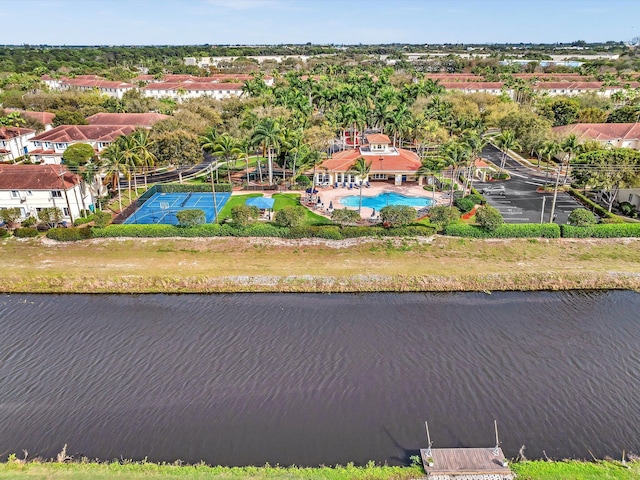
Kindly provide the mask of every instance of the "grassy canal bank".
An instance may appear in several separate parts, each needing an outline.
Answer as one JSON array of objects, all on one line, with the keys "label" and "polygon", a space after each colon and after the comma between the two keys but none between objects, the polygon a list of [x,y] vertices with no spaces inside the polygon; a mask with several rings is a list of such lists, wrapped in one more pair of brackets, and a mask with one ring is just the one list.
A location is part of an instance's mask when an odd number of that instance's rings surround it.
[{"label": "grassy canal bank", "polygon": [[301,240],[286,240],[271,238],[212,238],[96,239],[70,243],[53,241],[45,238],[0,240],[0,255],[3,261],[3,271],[0,277],[0,292],[150,293],[209,292],[321,292],[543,290],[574,289],[640,289],[640,239],[466,239],[438,236],[424,239],[378,239],[372,238],[331,241],[315,239]]},{"label": "grassy canal bank", "polygon": [[[149,463],[131,463],[127,464],[113,463],[21,463],[14,461],[0,464],[0,479],[43,479],[72,480],[124,478],[128,480],[147,479],[197,479],[306,480],[406,480],[425,476],[421,467],[393,467],[369,465],[362,467],[347,466],[341,467],[300,468],[296,467],[225,467],[160,465]],[[640,462],[628,463],[626,467],[614,461],[589,462],[569,461],[565,462],[528,461],[511,465],[519,480],[628,480],[640,478]]]}]

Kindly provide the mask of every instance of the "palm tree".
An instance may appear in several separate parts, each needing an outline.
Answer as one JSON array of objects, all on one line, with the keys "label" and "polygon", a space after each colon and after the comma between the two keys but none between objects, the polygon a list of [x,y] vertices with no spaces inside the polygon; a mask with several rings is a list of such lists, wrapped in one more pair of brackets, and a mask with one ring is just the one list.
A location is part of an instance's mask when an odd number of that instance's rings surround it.
[{"label": "palm tree", "polygon": [[246,164],[246,173],[247,185],[249,182],[250,175],[249,172],[249,156],[255,153],[255,145],[247,138],[245,138],[236,144],[239,151],[239,154],[244,155],[245,160]]},{"label": "palm tree", "polygon": [[422,166],[417,170],[417,175],[422,177],[429,175],[432,177],[432,184],[433,206],[436,202],[435,195],[436,188],[435,173],[441,173],[445,165],[443,158],[439,156],[432,156],[434,157],[429,157],[423,160]]},{"label": "palm tree", "polygon": [[150,138],[149,131],[145,129],[137,129],[131,134],[135,152],[138,162],[143,168],[145,187],[147,190],[147,178],[148,172],[151,167],[155,166],[157,159],[151,150],[155,142]]},{"label": "palm tree", "polygon": [[256,144],[261,144],[267,152],[269,185],[273,185],[273,162],[272,153],[279,151],[281,140],[280,134],[281,132],[281,126],[278,121],[268,117],[261,120],[255,127],[252,137],[252,141]]},{"label": "palm tree", "polygon": [[442,156],[445,166],[452,168],[451,169],[451,183],[450,202],[450,206],[453,206],[454,191],[458,170],[460,166],[465,165],[469,158],[470,153],[467,147],[463,144],[457,141],[453,141],[443,145],[441,150]]},{"label": "palm tree", "polygon": [[359,157],[354,163],[351,168],[352,173],[356,174],[359,179],[359,188],[360,192],[359,205],[358,213],[361,213],[362,203],[362,192],[363,184],[367,178],[370,172],[371,168],[371,162],[367,163],[367,162],[363,157]]},{"label": "palm tree", "polygon": [[[541,155],[549,164],[553,158],[560,152],[560,147],[558,143],[554,141],[547,141],[542,145],[541,149]],[[546,187],[549,175],[549,168],[547,165],[546,172],[545,183],[545,187]]]},{"label": "palm tree", "polygon": [[323,161],[326,155],[323,151],[312,149],[308,153],[304,159],[303,165],[301,165],[300,170],[307,169],[312,166],[313,167],[313,171],[312,192],[315,191],[316,183],[316,169]]},{"label": "palm tree", "polygon": [[462,142],[466,145],[470,152],[470,159],[468,172],[466,176],[464,195],[467,191],[467,188],[471,189],[473,186],[473,181],[475,169],[475,161],[483,148],[487,145],[488,141],[476,131],[467,131],[462,138]]},{"label": "palm tree", "polygon": [[128,167],[126,163],[126,155],[119,142],[114,142],[101,154],[106,160],[105,165],[106,169],[105,174],[105,181],[111,184],[113,188],[117,188],[119,205],[119,211],[122,212],[122,206],[120,184],[120,174],[123,173],[128,174]]},{"label": "palm tree", "polygon": [[515,131],[507,129],[503,131],[495,138],[495,142],[498,147],[502,150],[502,154],[500,168],[503,172],[506,162],[506,159],[508,155],[508,151],[516,148],[520,148],[520,145],[517,140],[515,136]]},{"label": "palm tree", "polygon": [[571,160],[572,160],[573,156],[581,152],[582,146],[579,142],[577,136],[574,134],[570,134],[560,145],[560,150],[564,153],[566,153],[565,161],[566,165],[565,175],[563,181],[563,185],[566,185],[567,178]]},{"label": "palm tree", "polygon": [[217,139],[213,149],[213,153],[220,155],[225,161],[228,177],[229,184],[231,184],[230,167],[230,161],[241,153],[241,151],[237,146],[237,140],[225,133],[219,136]]}]

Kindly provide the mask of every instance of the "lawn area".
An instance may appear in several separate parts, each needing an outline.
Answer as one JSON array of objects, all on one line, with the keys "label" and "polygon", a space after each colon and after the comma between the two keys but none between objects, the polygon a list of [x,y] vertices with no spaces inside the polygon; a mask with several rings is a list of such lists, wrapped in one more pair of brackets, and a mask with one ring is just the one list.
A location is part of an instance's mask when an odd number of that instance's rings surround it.
[{"label": "lawn area", "polygon": [[[297,206],[301,205],[300,200],[300,194],[296,193],[289,193],[285,194],[274,194],[273,199],[275,200],[274,209],[276,211],[288,206]],[[332,224],[332,221],[305,208],[305,225],[323,225]]]},{"label": "lawn area", "polygon": [[[88,463],[32,463],[24,464],[13,461],[0,464],[0,480],[41,479],[72,480],[121,478],[128,480],[151,479],[210,479],[225,480],[230,479],[267,480],[406,480],[425,476],[422,467],[400,467],[376,466],[371,463],[366,466],[358,467],[352,465],[331,467],[304,468],[294,467],[211,467],[203,465],[188,466],[162,465],[150,463],[112,463],[108,464]],[[564,462],[528,461],[510,464],[512,469],[520,480],[630,480],[640,478],[640,463],[632,462],[626,467],[617,462],[608,461],[594,462],[569,461]]]},{"label": "lawn area", "polygon": [[245,204],[246,200],[250,198],[263,196],[263,193],[251,193],[253,194],[241,195],[232,195],[224,206],[220,211],[218,217],[218,222],[221,223],[225,221],[226,219],[231,218],[231,212],[232,208],[236,206]]},{"label": "lawn area", "polygon": [[0,251],[4,269],[0,281],[0,292],[151,293],[272,291],[277,292],[446,291],[529,290],[640,288],[640,239],[497,239],[481,240],[437,236],[433,239],[391,238],[373,238],[326,241],[317,239],[287,240],[268,238],[118,238],[59,243],[40,238],[27,239],[11,238],[0,240]]}]

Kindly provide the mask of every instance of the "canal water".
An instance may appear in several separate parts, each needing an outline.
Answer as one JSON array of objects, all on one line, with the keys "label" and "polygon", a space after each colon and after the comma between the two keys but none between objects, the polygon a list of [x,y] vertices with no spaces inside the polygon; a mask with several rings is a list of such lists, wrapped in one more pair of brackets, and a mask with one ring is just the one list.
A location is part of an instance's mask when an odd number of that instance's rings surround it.
[{"label": "canal water", "polygon": [[0,295],[0,458],[27,450],[30,456],[53,457],[67,443],[67,453],[101,459],[126,458],[238,465],[271,463],[309,465],[375,461],[402,465],[426,443],[423,424],[428,419],[434,447],[494,446],[493,420],[497,418],[505,453],[514,457],[523,444],[528,458],[557,457],[621,456],[623,450],[640,453],[640,295],[628,291],[467,294],[280,295],[276,294],[200,295]]}]

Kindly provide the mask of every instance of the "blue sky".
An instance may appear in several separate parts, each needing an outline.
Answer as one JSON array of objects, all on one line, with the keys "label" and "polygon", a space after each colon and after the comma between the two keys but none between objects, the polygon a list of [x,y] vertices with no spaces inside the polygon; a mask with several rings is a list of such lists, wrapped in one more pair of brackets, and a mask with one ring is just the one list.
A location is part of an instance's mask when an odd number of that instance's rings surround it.
[{"label": "blue sky", "polygon": [[68,45],[107,44],[111,45],[190,44],[244,44],[313,43],[357,44],[402,42],[407,43],[566,42],[580,39],[588,41],[627,40],[640,35],[640,3],[635,0],[398,0],[88,0],[0,0],[4,19],[0,32],[0,44],[64,44]]}]

